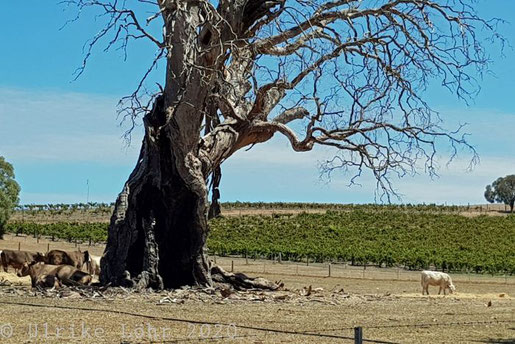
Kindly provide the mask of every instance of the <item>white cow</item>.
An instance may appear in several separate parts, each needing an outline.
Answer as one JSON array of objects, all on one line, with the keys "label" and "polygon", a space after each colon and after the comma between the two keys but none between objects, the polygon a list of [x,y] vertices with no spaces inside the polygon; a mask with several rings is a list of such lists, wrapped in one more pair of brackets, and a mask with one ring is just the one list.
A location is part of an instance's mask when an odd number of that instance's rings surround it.
[{"label": "white cow", "polygon": [[429,296],[428,287],[429,285],[436,286],[440,287],[438,294],[440,294],[443,289],[444,295],[446,295],[446,289],[449,289],[450,293],[453,293],[456,289],[452,282],[451,277],[447,274],[442,272],[432,271],[422,271],[421,274],[422,296],[425,292]]}]

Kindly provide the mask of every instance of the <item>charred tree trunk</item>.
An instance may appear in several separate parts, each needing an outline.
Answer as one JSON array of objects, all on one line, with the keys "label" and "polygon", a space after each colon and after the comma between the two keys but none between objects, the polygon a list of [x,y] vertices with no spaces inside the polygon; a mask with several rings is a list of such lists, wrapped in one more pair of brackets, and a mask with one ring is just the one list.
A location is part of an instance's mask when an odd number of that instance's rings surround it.
[{"label": "charred tree trunk", "polygon": [[[208,229],[206,217],[208,208],[207,195],[191,185],[191,174],[187,167],[189,158],[184,156],[178,147],[173,144],[173,126],[169,125],[161,126],[166,115],[162,105],[163,99],[159,98],[153,111],[145,117],[146,132],[137,166],[129,178],[117,200],[109,229],[108,241],[102,264],[101,282],[105,284],[149,287],[158,289],[178,287],[184,285],[210,285],[211,281],[206,257],[203,251]],[[184,176],[185,171],[190,175]]]},{"label": "charred tree trunk", "polygon": [[200,133],[208,91],[212,86],[214,74],[206,73],[202,66],[208,67],[212,64],[211,55],[200,52],[198,30],[203,20],[197,2],[179,2],[162,8],[167,34],[165,38],[168,49],[166,84],[162,95],[156,99],[153,110],[144,117],[145,134],[138,162],[118,198],[109,228],[108,240],[102,263],[101,283],[106,284],[135,286],[142,288],[149,287],[158,289],[192,285],[206,286],[211,284],[210,274],[204,250],[208,229],[207,218],[208,207],[206,177],[207,172],[200,158]]},{"label": "charred tree trunk", "polygon": [[[247,145],[268,140],[273,135],[268,128],[252,131],[252,117],[246,122],[235,113],[229,115],[221,125],[216,111],[228,107],[220,104],[221,84],[229,86],[233,93],[225,92],[223,96],[237,104],[249,90],[247,87],[252,56],[247,56],[229,72],[225,70],[226,50],[276,3],[262,0],[250,1],[237,0],[220,7],[218,15],[225,17],[220,30],[213,30],[213,24],[206,23],[206,13],[212,10],[200,2],[188,1],[176,2],[164,1],[160,4],[165,26],[165,44],[167,51],[166,85],[154,104],[153,110],[144,117],[145,135],[137,164],[117,200],[109,228],[107,245],[101,264],[101,283],[116,286],[132,286],[158,289],[179,287],[185,285],[208,286],[212,284],[211,271],[204,251],[208,230],[207,222],[209,209],[207,180],[212,176],[213,186],[213,200],[212,217],[220,213],[218,187],[221,175],[220,164],[237,150]],[[213,271],[217,278],[228,282],[250,280],[245,275],[231,276],[220,269]],[[201,137],[202,126],[210,130]],[[259,285],[258,281],[242,285]],[[231,80],[220,83],[224,77]],[[250,49],[245,49],[246,54],[251,54]],[[218,99],[215,105],[212,98]]]}]

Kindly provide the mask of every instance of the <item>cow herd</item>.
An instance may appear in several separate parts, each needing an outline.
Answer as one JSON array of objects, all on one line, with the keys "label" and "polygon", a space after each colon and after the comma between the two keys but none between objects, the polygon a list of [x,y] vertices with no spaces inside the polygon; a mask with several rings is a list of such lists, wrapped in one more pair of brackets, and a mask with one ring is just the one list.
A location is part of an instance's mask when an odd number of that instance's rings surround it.
[{"label": "cow herd", "polygon": [[76,250],[72,252],[59,250],[52,250],[45,254],[39,252],[35,252],[8,250],[2,250],[0,253],[0,262],[5,272],[8,272],[9,267],[14,268],[16,273],[19,277],[30,276],[32,287],[60,287],[63,285],[90,285],[94,276],[100,274],[100,257],[90,255],[88,251],[81,252]]},{"label": "cow herd", "polygon": [[[90,285],[94,276],[98,276],[100,272],[100,257],[96,256],[90,255],[88,251],[74,251],[52,250],[45,254],[39,252],[35,252],[8,250],[2,250],[0,253],[0,262],[5,272],[8,272],[8,267],[14,268],[19,277],[30,276],[32,287],[60,287],[63,285]],[[421,275],[422,295],[429,294],[428,286],[439,286],[439,294],[443,291],[445,296],[447,289],[452,294],[456,289],[451,278],[448,274],[442,272],[432,271],[422,271]]]}]

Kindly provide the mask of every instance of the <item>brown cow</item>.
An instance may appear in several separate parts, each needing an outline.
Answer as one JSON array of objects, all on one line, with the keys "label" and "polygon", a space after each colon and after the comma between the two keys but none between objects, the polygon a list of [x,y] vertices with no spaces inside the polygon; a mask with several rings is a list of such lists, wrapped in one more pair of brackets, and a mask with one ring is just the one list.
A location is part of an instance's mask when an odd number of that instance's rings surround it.
[{"label": "brown cow", "polygon": [[70,265],[79,269],[82,269],[83,265],[90,262],[90,256],[88,251],[83,252],[77,251],[70,252],[59,250],[52,250],[47,253],[45,261],[47,264],[56,265]]},{"label": "brown cow", "polygon": [[20,277],[30,275],[31,279],[31,283],[33,287],[39,286],[48,287],[60,286],[61,284],[68,285],[76,285],[78,284],[85,285],[91,284],[92,276],[69,265],[52,265],[41,263],[25,263],[18,275]]},{"label": "brown cow", "polygon": [[20,251],[8,250],[1,250],[0,257],[1,263],[5,272],[7,272],[9,266],[13,267],[16,270],[21,269],[24,263],[28,263],[45,261],[45,255],[39,252]]}]

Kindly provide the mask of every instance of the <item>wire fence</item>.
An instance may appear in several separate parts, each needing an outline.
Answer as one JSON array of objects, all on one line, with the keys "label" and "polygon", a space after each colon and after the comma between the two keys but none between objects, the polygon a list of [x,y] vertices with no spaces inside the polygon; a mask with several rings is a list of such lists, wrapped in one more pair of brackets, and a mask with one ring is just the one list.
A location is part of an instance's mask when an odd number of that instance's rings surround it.
[{"label": "wire fence", "polygon": [[[220,265],[229,271],[234,272],[241,272],[255,274],[275,274],[287,276],[347,278],[356,279],[366,279],[390,281],[394,280],[401,281],[417,282],[420,281],[420,271],[408,270],[401,267],[389,268],[384,268],[373,265],[367,265],[357,266],[344,263],[322,263],[281,261],[280,259],[270,260],[243,258],[236,256],[210,256],[211,260],[216,264]],[[456,272],[452,274],[453,281],[458,283],[499,284],[515,285],[515,276],[509,275],[494,275]]]},{"label": "wire fence", "polygon": [[[390,325],[374,325],[347,327],[343,327],[336,329],[320,329],[317,331],[298,331],[256,326],[240,325],[232,323],[223,323],[193,320],[136,313],[111,309],[67,306],[61,305],[54,305],[22,302],[0,301],[0,304],[9,305],[25,306],[39,308],[48,308],[90,312],[113,313],[120,315],[125,315],[155,320],[202,325],[218,325],[233,326],[241,330],[253,331],[253,333],[242,334],[198,337],[181,337],[169,340],[149,341],[149,343],[171,343],[204,342],[221,341],[248,338],[255,338],[264,339],[270,336],[288,335],[298,337],[303,337],[318,338],[332,339],[340,341],[354,341],[354,343],[373,343],[396,344],[400,342],[388,340],[365,338],[365,330],[391,328],[426,328],[448,326],[482,326],[515,324],[515,319],[507,319],[503,320],[499,319],[486,321],[471,321],[440,323],[398,324]],[[353,331],[355,335],[351,336],[328,333],[323,332],[343,332],[346,331]],[[131,343],[126,340],[121,343]]]},{"label": "wire fence", "polygon": [[[266,332],[266,336],[281,335],[307,336],[311,337],[337,339],[347,341],[354,341],[354,343],[371,343],[394,344],[401,343],[396,341],[387,340],[364,338],[364,329],[404,328],[425,328],[438,327],[461,326],[485,326],[503,324],[510,324],[515,323],[515,320],[493,320],[489,321],[470,321],[460,322],[438,323],[408,324],[386,325],[373,325],[350,327],[344,327],[336,329],[325,329],[318,332],[308,331],[290,331],[266,328],[251,328],[257,331]],[[228,339],[259,338],[263,338],[263,334],[254,334],[237,335],[233,336],[216,336],[200,338],[179,338],[168,341],[150,342],[153,343],[176,343],[198,341],[204,342],[224,340]],[[334,332],[336,331],[340,332],[349,331],[353,331],[355,336],[348,336],[329,334],[322,332]],[[249,327],[235,325],[243,329],[249,329]]]},{"label": "wire fence", "polygon": [[[323,277],[382,280],[387,281],[420,281],[420,271],[408,270],[402,267],[392,267],[386,268],[375,265],[354,265],[344,262],[327,262],[323,263],[313,262],[308,259],[304,262],[282,261],[280,252],[272,260],[255,257],[227,256],[210,255],[210,259],[215,263],[220,265],[231,272],[235,271],[259,275],[266,274],[280,274],[286,276],[319,277]],[[9,240],[3,243],[3,249],[21,250],[47,252],[53,249],[76,250],[88,250],[91,254],[100,256],[103,252],[103,246],[91,246],[84,244],[62,242],[40,241],[35,242],[22,240],[16,240],[16,236],[9,236]],[[496,284],[515,285],[515,276],[507,274],[500,275],[454,272],[450,272],[455,283]]]}]

